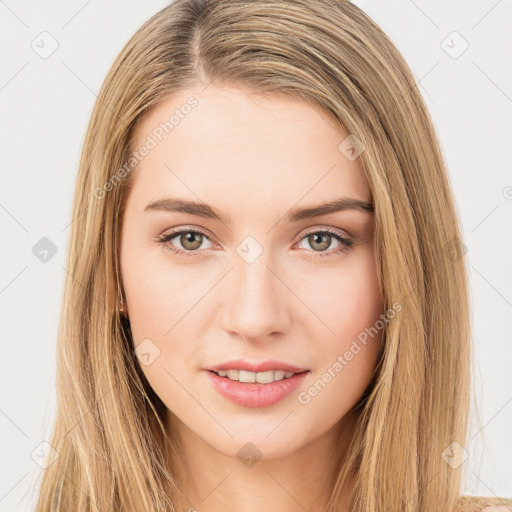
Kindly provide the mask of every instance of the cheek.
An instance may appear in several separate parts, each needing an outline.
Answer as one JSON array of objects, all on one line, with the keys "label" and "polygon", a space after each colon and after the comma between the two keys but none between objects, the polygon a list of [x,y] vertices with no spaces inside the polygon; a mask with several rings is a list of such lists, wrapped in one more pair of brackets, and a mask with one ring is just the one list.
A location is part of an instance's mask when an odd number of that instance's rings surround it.
[{"label": "cheek", "polygon": [[140,252],[127,252],[122,261],[123,284],[125,291],[130,321],[135,345],[141,336],[152,336],[164,340],[171,336],[173,327],[180,319],[184,317],[194,301],[200,286],[191,286],[190,276],[185,273],[172,267],[166,260],[165,255],[159,254],[159,250],[153,250],[146,253]]},{"label": "cheek", "polygon": [[383,312],[383,306],[372,251],[368,250],[348,262],[346,266],[341,266],[333,278],[331,269],[330,279],[323,281],[328,283],[324,294],[309,295],[315,298],[314,310],[320,312],[320,319],[333,331],[318,339],[319,361],[317,376],[321,379],[320,388],[325,384],[326,392],[324,396],[325,404],[342,401],[347,406],[356,403],[371,379],[376,365],[382,336],[382,323],[380,319]]},{"label": "cheek", "polygon": [[191,341],[191,321],[193,314],[187,314],[191,308],[192,297],[187,296],[194,287],[184,283],[183,275],[178,272],[169,272],[160,263],[126,258],[126,276],[123,280],[125,290],[134,348],[142,371],[151,387],[169,409],[185,410],[191,399],[185,389],[190,388],[187,384],[187,368],[177,361],[193,361],[193,349],[194,345]]},{"label": "cheek", "polygon": [[[319,317],[328,328],[331,335],[331,340],[336,340],[333,345],[339,350],[366,329],[375,324],[383,310],[382,298],[380,293],[372,248],[368,248],[344,262],[336,269],[331,268],[325,269],[324,279],[320,274],[310,285],[316,286],[306,293],[311,299],[312,309],[317,312]],[[320,293],[319,286],[323,286]]]},{"label": "cheek", "polygon": [[[202,318],[203,299],[212,285],[206,281],[194,281],[193,273],[169,264],[165,257],[154,251],[150,256],[136,251],[127,251],[122,259],[123,284],[125,292],[134,348],[139,359],[141,368],[153,389],[167,405],[172,402],[169,397],[175,397],[171,400],[179,400],[182,395],[184,400],[189,399],[178,382],[185,383],[188,377],[186,365],[180,364],[179,361],[188,361],[192,365],[197,357],[194,352],[198,350],[194,341],[198,336],[199,323],[198,319]],[[139,354],[150,353],[151,364],[147,364]]]}]

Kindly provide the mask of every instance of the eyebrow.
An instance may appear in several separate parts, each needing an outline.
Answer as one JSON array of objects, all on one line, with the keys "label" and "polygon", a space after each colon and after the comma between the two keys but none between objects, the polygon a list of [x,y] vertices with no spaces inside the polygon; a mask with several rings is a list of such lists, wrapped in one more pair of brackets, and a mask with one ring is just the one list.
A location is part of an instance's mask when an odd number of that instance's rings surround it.
[{"label": "eyebrow", "polygon": [[[373,215],[375,207],[371,204],[354,198],[342,197],[323,204],[302,208],[294,208],[288,211],[285,215],[286,220],[291,223],[306,219],[314,218],[341,211],[354,210]],[[224,223],[229,223],[231,218],[225,218],[220,211],[209,205],[204,203],[172,198],[163,198],[150,203],[145,207],[144,211],[155,211],[180,212],[220,221]]]}]

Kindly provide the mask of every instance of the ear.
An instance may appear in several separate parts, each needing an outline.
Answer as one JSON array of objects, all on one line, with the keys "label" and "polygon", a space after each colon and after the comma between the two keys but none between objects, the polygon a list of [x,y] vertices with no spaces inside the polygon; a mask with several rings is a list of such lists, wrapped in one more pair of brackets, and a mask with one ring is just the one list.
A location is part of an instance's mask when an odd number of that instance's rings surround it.
[{"label": "ear", "polygon": [[116,312],[114,311],[118,310],[122,316],[127,316],[127,305],[122,296],[122,292],[120,290],[120,285],[118,290],[118,285],[114,277],[108,280],[108,305],[109,311]]}]

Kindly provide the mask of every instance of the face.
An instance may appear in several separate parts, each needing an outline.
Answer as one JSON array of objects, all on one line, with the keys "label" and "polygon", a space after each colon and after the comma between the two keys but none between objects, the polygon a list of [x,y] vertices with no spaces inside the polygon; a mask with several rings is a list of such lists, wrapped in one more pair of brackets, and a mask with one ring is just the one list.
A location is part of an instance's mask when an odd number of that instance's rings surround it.
[{"label": "face", "polygon": [[[153,389],[168,408],[168,426],[183,435],[190,433],[225,455],[234,456],[248,441],[257,447],[263,457],[273,458],[295,451],[338,427],[367,387],[376,365],[381,335],[374,327],[383,311],[373,251],[374,216],[361,206],[314,212],[310,210],[344,198],[357,204],[372,203],[372,196],[359,159],[351,159],[339,147],[347,135],[322,112],[300,99],[277,96],[258,97],[241,88],[210,85],[204,92],[192,88],[175,94],[149,112],[136,129],[133,142],[142,157],[135,170],[133,187],[128,197],[122,231],[121,272],[134,345],[143,371]],[[237,378],[260,382],[236,382],[209,371],[243,359],[248,368],[267,370],[256,374],[241,371]],[[295,377],[281,378],[286,365],[296,366]],[[271,377],[279,379],[274,383],[262,383]],[[166,124],[175,113],[172,129]],[[244,363],[233,363],[234,368],[244,367]],[[250,366],[271,361],[268,366]]]}]

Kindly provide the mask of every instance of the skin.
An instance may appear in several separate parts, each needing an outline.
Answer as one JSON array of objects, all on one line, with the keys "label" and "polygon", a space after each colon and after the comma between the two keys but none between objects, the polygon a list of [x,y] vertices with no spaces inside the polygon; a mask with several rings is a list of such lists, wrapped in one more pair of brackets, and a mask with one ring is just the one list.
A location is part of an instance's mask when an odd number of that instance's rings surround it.
[{"label": "skin", "polygon": [[[367,387],[376,366],[380,332],[307,404],[299,403],[298,394],[310,388],[365,329],[373,325],[383,312],[373,248],[374,215],[351,209],[289,224],[284,217],[290,208],[316,205],[345,196],[372,203],[372,196],[359,158],[351,161],[337,148],[347,135],[320,110],[300,99],[273,95],[262,98],[234,86],[212,84],[203,92],[201,87],[180,91],[151,110],[136,128],[133,147],[140,147],[152,131],[193,95],[199,103],[137,166],[134,184],[127,201],[121,241],[121,271],[133,338],[136,348],[147,337],[160,353],[151,364],[141,366],[150,384],[167,407],[166,427],[185,449],[187,470],[177,470],[177,478],[190,506],[206,512],[215,510],[274,511],[325,510],[328,482],[332,482],[336,461],[333,453],[343,453],[353,430],[354,414],[349,414]],[[273,406],[251,409],[228,401],[210,385],[204,368],[238,358],[256,361],[276,359],[311,370],[298,390]],[[170,196],[210,204],[230,219],[228,223],[180,212],[143,211],[150,202]],[[155,238],[178,227],[207,231],[200,246],[178,235],[164,247]],[[332,227],[342,236],[350,236],[355,243],[344,252],[336,253],[343,246],[334,236],[323,245],[305,236]],[[247,236],[252,236],[264,251],[249,265],[235,250]],[[248,441],[258,448],[262,458],[248,468],[236,454]],[[183,259],[168,251],[169,245],[185,252],[187,248],[196,254]]]}]

